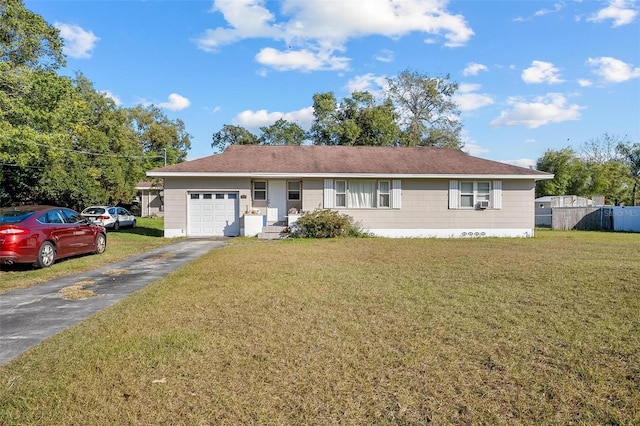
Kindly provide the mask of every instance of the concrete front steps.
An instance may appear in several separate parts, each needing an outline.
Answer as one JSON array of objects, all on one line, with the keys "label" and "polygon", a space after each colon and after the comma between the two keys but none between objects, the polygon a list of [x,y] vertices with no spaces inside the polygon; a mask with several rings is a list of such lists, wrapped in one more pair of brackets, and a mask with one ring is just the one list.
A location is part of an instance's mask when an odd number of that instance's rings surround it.
[{"label": "concrete front steps", "polygon": [[282,224],[276,224],[272,225],[269,225],[262,228],[262,232],[258,234],[258,238],[261,239],[274,240],[286,238],[289,236],[289,233],[284,231],[288,229],[288,227]]}]

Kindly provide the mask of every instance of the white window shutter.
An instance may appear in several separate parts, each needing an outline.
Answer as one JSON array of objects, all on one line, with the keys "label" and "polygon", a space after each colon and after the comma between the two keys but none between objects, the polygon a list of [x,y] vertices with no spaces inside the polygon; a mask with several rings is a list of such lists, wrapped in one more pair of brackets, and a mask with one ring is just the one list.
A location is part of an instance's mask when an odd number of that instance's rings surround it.
[{"label": "white window shutter", "polygon": [[497,181],[493,181],[492,198],[492,208],[495,209],[501,209],[502,207],[502,182],[498,180]]},{"label": "white window shutter", "polygon": [[391,196],[392,202],[392,208],[395,209],[400,209],[401,207],[401,180],[397,179],[393,179],[395,180],[392,180],[392,192]]},{"label": "white window shutter", "polygon": [[449,209],[458,209],[459,207],[459,197],[460,199],[459,190],[459,182],[456,180],[450,180],[449,183]]},{"label": "white window shutter", "polygon": [[335,193],[334,187],[334,183],[333,179],[324,179],[324,208],[329,209],[334,207]]}]

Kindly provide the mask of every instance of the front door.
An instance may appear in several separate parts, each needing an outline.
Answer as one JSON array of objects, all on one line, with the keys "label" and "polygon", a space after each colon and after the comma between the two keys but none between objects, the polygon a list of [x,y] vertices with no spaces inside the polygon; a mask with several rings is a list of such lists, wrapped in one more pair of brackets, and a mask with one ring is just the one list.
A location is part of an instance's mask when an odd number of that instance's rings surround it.
[{"label": "front door", "polygon": [[277,221],[284,221],[286,218],[287,195],[286,180],[271,180],[268,184],[268,208],[277,209]]}]

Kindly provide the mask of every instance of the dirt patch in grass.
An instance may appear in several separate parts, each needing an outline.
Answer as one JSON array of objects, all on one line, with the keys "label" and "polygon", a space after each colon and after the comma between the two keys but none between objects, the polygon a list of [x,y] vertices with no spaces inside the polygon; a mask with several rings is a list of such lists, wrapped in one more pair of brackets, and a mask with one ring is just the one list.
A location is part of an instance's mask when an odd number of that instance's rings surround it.
[{"label": "dirt patch in grass", "polygon": [[265,244],[241,244],[214,251],[107,310],[47,341],[0,369],[0,393],[0,424],[174,424],[266,424],[465,424],[518,425],[543,424],[640,424],[640,266],[637,257],[639,235],[548,231],[532,239],[426,240],[347,239],[319,241],[296,240]]},{"label": "dirt patch in grass", "polygon": [[62,298],[69,300],[78,300],[85,299],[96,296],[95,292],[88,290],[86,290],[83,288],[96,282],[93,280],[87,280],[79,282],[74,285],[62,288],[59,292]]}]

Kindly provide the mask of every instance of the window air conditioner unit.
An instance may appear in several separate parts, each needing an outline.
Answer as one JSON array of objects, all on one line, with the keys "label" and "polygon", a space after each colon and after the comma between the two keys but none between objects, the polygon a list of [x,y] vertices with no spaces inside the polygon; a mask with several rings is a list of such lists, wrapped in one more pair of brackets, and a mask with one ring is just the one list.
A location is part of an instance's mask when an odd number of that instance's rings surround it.
[{"label": "window air conditioner unit", "polygon": [[477,208],[480,209],[485,209],[489,208],[489,201],[487,200],[482,200],[478,202]]}]

